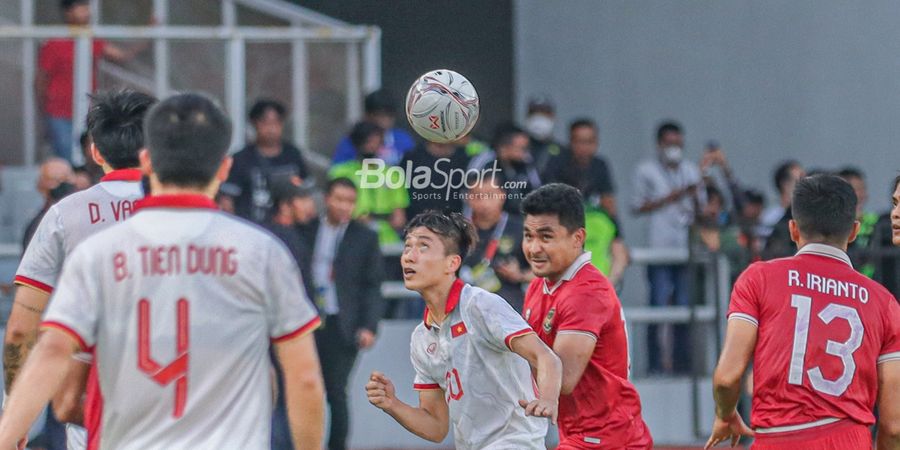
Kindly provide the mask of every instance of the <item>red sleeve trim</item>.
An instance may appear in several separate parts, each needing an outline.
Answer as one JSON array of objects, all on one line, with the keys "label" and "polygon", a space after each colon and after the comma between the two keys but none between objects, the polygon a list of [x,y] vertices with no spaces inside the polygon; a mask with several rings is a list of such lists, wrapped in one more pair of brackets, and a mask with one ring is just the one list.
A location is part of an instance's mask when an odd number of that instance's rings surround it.
[{"label": "red sleeve trim", "polygon": [[292,339],[300,337],[305,335],[311,332],[320,326],[321,320],[319,316],[316,317],[307,323],[296,330],[287,334],[277,337],[271,339],[271,343],[282,343]]},{"label": "red sleeve trim", "polygon": [[66,334],[78,343],[81,351],[90,351],[91,347],[88,346],[85,341],[81,336],[81,335],[68,326],[58,322],[52,321],[46,321],[41,324],[41,329],[55,329],[60,331]]},{"label": "red sleeve trim", "polygon": [[512,333],[508,335],[505,339],[505,343],[507,347],[511,350],[511,341],[515,338],[525,335],[536,333],[530,327]]},{"label": "red sleeve trim", "polygon": [[441,389],[439,385],[440,384],[424,384],[414,383],[413,387],[415,391],[416,390],[439,390]]},{"label": "red sleeve trim", "polygon": [[54,288],[49,285],[33,279],[20,275],[16,275],[14,279],[14,283],[20,285],[27,286],[44,292],[48,294],[52,294]]}]

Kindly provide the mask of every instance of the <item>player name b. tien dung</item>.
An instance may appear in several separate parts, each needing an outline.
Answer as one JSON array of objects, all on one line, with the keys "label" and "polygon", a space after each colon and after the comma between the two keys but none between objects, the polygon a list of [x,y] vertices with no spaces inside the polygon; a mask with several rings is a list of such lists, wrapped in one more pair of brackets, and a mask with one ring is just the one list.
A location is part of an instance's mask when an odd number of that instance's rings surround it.
[{"label": "player name b. tien dung", "polygon": [[869,299],[869,293],[867,288],[852,282],[838,280],[812,273],[802,273],[797,270],[788,270],[788,286],[806,288],[821,293],[838,297],[842,297],[856,300],[862,303],[867,303]]},{"label": "player name b. tien dung", "polygon": [[233,247],[188,245],[146,246],[141,246],[130,252],[118,252],[114,254],[113,260],[115,280],[119,282],[130,278],[135,270],[143,277],[193,275],[235,276],[238,269],[237,250]]}]

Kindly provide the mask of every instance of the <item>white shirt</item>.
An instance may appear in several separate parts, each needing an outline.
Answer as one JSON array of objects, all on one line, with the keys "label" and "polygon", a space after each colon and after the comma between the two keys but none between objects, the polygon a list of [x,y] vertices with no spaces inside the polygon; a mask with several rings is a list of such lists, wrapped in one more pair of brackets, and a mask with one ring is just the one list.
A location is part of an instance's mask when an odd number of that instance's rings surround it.
[{"label": "white shirt", "polygon": [[544,418],[526,417],[518,401],[535,399],[537,390],[528,362],[510,350],[509,345],[513,338],[534,332],[521,316],[501,297],[457,280],[451,290],[447,304],[447,315],[440,325],[430,324],[427,310],[423,321],[412,333],[410,353],[412,363],[416,373],[414,385],[415,390],[442,389],[449,405],[450,419],[453,425],[456,448],[468,450],[497,449],[544,449],[544,439],[549,421]]},{"label": "white shirt", "polygon": [[337,251],[348,224],[331,225],[324,216],[320,221],[315,242],[312,266],[317,299],[321,304],[322,311],[327,315],[335,315],[339,313],[339,306],[334,285],[333,266]]},{"label": "white shirt", "polygon": [[[706,196],[699,169],[694,163],[684,160],[675,169],[663,165],[657,157],[640,162],[636,169],[634,179],[634,195],[632,206],[636,209],[648,201],[662,199],[674,191],[694,184],[698,184],[697,195],[701,207],[705,202]],[[689,228],[693,223],[696,212],[691,195],[685,195],[677,201],[669,203],[649,213],[648,246],[655,248],[688,248]]]},{"label": "white shirt", "polygon": [[270,439],[271,393],[268,350],[270,343],[295,338],[313,330],[320,322],[302,287],[299,269],[286,248],[271,234],[243,220],[215,211],[215,203],[204,196],[170,196],[144,198],[136,206],[143,209],[129,220],[88,238],[68,259],[43,325],[68,332],[84,348],[94,348],[103,403],[100,449],[269,449]]}]

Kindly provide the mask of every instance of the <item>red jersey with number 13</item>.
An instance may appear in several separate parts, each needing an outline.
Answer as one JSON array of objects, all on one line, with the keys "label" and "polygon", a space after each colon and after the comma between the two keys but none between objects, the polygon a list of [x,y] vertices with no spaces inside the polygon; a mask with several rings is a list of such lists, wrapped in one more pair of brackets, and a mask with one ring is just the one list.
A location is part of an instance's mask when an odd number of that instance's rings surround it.
[{"label": "red jersey with number 13", "polygon": [[873,410],[877,396],[877,364],[900,359],[900,307],[895,299],[885,288],[854,270],[847,255],[837,248],[821,244],[807,244],[796,256],[752,264],[739,278],[734,287],[728,314],[729,320],[745,320],[758,326],[758,337],[754,354],[752,426],[766,428],[811,424],[828,419],[849,419],[865,425],[874,424]]}]

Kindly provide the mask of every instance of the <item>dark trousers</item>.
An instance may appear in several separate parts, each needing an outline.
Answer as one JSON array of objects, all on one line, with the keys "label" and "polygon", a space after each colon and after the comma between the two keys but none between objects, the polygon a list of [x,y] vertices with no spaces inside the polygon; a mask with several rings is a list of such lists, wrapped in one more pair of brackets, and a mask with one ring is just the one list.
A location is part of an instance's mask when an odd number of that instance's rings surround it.
[{"label": "dark trousers", "polygon": [[[687,324],[675,325],[648,325],[648,345],[649,367],[651,373],[689,373],[691,365],[690,342],[690,330]],[[689,306],[689,272],[686,265],[648,265],[647,270],[650,287],[650,306]]]},{"label": "dark trousers", "polygon": [[330,316],[325,318],[325,324],[320,330],[316,331],[315,337],[323,374],[327,400],[330,410],[330,426],[328,446],[328,450],[345,450],[350,422],[348,406],[347,387],[349,377],[354,365],[358,351],[355,344],[346,343],[341,335],[337,322],[337,317]]}]

